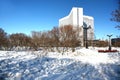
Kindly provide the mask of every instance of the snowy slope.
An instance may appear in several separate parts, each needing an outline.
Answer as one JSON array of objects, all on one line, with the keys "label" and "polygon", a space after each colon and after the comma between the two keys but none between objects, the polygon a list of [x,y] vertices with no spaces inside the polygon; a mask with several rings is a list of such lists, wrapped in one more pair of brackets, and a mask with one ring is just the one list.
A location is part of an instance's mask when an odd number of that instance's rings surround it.
[{"label": "snowy slope", "polygon": [[[65,55],[61,55],[61,53],[53,52],[49,52],[45,57],[44,53],[41,51],[23,51],[19,52],[13,51],[0,51],[0,80],[120,80],[120,53],[98,53],[96,49],[87,49],[81,48],[83,49],[77,49],[76,52],[67,52],[63,54]],[[42,56],[43,54],[44,56]]]}]

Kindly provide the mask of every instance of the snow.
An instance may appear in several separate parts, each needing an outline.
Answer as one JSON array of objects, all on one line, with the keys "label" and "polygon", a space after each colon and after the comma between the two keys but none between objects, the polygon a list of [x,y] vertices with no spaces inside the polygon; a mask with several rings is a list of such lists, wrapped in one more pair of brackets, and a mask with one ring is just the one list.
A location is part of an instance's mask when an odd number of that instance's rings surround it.
[{"label": "snow", "polygon": [[[91,48],[87,49],[83,48],[77,48],[75,52],[70,52],[72,51],[66,52],[65,52],[63,56],[62,53],[54,52],[50,52],[46,53],[42,51],[0,51],[0,80],[120,80],[120,54],[119,52],[113,53],[98,53],[98,51],[96,51],[100,48]],[[118,48],[116,49],[120,51],[120,48]],[[104,47],[103,49],[105,49]]]}]

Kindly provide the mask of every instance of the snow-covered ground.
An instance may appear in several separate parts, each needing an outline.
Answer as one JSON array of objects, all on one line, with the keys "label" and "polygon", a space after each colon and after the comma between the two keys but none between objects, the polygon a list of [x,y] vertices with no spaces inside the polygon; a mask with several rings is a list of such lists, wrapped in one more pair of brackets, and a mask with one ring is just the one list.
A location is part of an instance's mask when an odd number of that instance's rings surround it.
[{"label": "snow-covered ground", "polygon": [[[82,48],[78,48],[75,52],[71,52],[71,51],[64,53],[64,55],[62,55],[62,53],[55,52],[51,52],[45,53],[42,51],[0,51],[0,80],[120,80],[120,54],[119,52],[113,53],[98,53],[98,51],[96,51],[100,48],[92,48],[88,49]],[[120,48],[118,48],[116,49],[120,51]]]}]

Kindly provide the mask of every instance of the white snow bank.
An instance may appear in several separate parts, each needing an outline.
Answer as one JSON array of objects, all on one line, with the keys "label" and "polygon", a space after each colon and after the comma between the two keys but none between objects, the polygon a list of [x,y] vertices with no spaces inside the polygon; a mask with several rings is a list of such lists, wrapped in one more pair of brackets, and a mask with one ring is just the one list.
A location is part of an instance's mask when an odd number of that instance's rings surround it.
[{"label": "white snow bank", "polygon": [[63,56],[61,52],[61,54],[54,52],[49,53],[48,55],[49,57],[58,58],[68,58],[80,61],[84,63],[88,63],[93,65],[97,65],[102,64],[100,63],[106,64],[110,63],[113,64],[119,61],[119,57],[120,57],[117,51],[117,53],[98,53],[98,50],[94,49],[87,49],[83,48],[81,49],[75,51],[77,52],[68,52],[64,53],[64,54]]},{"label": "white snow bank", "polygon": [[[61,53],[54,52],[44,53],[41,51],[29,52],[21,51],[23,52],[9,51],[0,51],[0,80],[40,80],[120,80],[120,54],[118,53],[98,53],[96,49],[86,49],[82,48],[84,49],[77,49],[76,52],[67,52],[63,54],[65,55],[61,55]],[[45,56],[46,55],[48,56]]]}]

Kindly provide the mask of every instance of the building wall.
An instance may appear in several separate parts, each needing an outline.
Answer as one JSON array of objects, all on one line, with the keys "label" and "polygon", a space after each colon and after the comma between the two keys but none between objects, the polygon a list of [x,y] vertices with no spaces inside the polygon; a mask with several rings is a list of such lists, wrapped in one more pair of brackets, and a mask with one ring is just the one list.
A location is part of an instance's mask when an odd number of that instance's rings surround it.
[{"label": "building wall", "polygon": [[70,25],[78,26],[82,26],[83,24],[83,8],[79,8],[73,7],[69,15],[63,18],[59,19],[59,26]]},{"label": "building wall", "polygon": [[92,28],[88,30],[88,35],[87,33],[88,37],[88,40],[93,40],[94,38],[94,21],[93,17],[88,16],[84,16],[83,13],[83,8],[81,8],[73,7],[69,15],[60,19],[59,20],[59,27],[67,25],[73,25],[75,27],[80,27],[81,29],[80,35],[80,39],[82,43],[83,46],[83,42],[84,38],[83,40],[84,36],[83,27],[85,27],[84,22],[88,28],[89,24],[91,27]]},{"label": "building wall", "polygon": [[92,28],[88,29],[87,35],[88,37],[88,40],[94,40],[94,21],[93,17],[87,16],[83,16],[83,23],[87,24],[82,26],[86,27],[90,26]]}]

